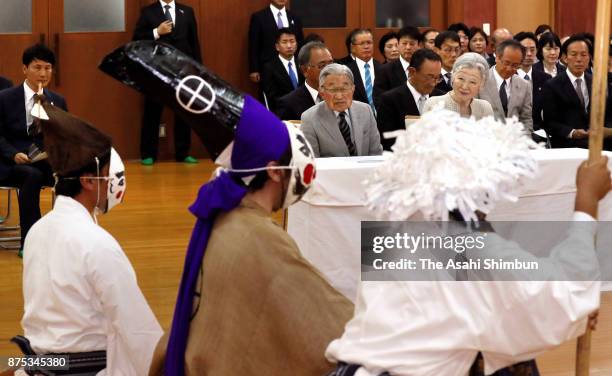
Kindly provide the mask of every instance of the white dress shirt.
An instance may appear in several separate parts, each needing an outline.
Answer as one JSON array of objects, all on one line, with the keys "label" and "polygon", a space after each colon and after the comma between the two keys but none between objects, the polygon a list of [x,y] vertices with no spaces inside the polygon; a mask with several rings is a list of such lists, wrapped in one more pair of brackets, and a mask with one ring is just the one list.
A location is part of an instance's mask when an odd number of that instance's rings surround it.
[{"label": "white dress shirt", "polygon": [[283,25],[284,29],[285,28],[289,27],[289,22],[286,10],[286,6],[279,10],[271,4],[270,5],[270,9],[273,15],[274,20],[276,25],[277,23],[278,25],[278,15],[279,11],[281,14],[281,18]]},{"label": "white dress shirt", "polygon": [[306,82],[305,83],[306,89],[307,89],[313,99],[314,103],[316,104],[320,102],[319,97],[319,91],[313,88]]},{"label": "white dress shirt", "polygon": [[24,244],[23,273],[24,314],[21,324],[36,353],[89,352],[107,350],[107,368],[97,375],[141,376],[148,373],[154,349],[163,332],[138,285],[135,273],[127,257],[115,239],[101,227],[94,223],[92,216],[82,204],[68,196],[59,195],[51,212],[35,223],[29,232]]},{"label": "white dress shirt", "polygon": [[585,110],[588,108],[589,104],[589,100],[590,100],[584,73],[579,77],[575,76],[571,73],[569,69],[567,69],[566,72],[568,76],[569,77],[573,87],[576,88],[576,80],[579,78],[582,80],[581,85],[581,89],[583,96],[584,100]]},{"label": "white dress shirt", "polygon": [[493,71],[496,82],[497,88],[498,93],[499,93],[501,86],[504,81],[506,81],[505,91],[506,91],[508,102],[510,101],[511,93],[511,83],[512,77],[509,78],[505,80],[499,75],[494,65],[494,67],[491,68]]},{"label": "white dress shirt", "polygon": [[31,111],[34,105],[33,96],[37,93],[31,89],[25,80],[23,86],[24,88],[25,109],[26,113],[26,121],[27,129],[30,129],[29,128],[33,122],[33,116],[31,115]]},{"label": "white dress shirt", "polygon": [[292,70],[299,85],[299,80],[296,68],[295,62],[295,58],[293,57],[289,60],[286,59],[280,55],[278,55],[279,58],[284,67],[287,72],[288,76],[289,74],[289,64],[290,62],[292,66],[291,69]]},{"label": "white dress shirt", "polygon": [[446,74],[452,72],[447,71],[443,68],[441,68],[441,74],[444,80],[448,85],[452,87],[452,83],[448,78],[447,80]]},{"label": "white dress shirt", "polygon": [[[355,58],[360,74],[365,90],[366,85],[365,72],[365,66],[366,62],[358,58]],[[372,84],[372,88],[374,87],[375,79],[374,65],[374,61],[372,57],[367,63],[369,64],[369,68]]]},{"label": "white dress shirt", "polygon": [[[590,313],[599,307],[601,281],[443,281],[432,279],[428,281],[360,281],[354,316],[346,325],[342,337],[331,342],[326,351],[326,357],[333,362],[341,361],[362,366],[356,375],[376,376],[385,371],[397,376],[466,375],[479,352],[483,355],[486,374],[522,361],[530,360],[551,349],[584,333]],[[597,222],[586,213],[575,213],[574,222],[564,241],[555,248],[548,258],[541,259],[540,264],[569,273],[585,263],[597,269],[598,262],[594,247]],[[487,243],[493,240],[491,252],[506,256],[520,250],[515,242],[510,242],[493,233],[487,233]]]},{"label": "white dress shirt", "polygon": [[[173,24],[173,28],[175,28],[176,24],[176,6],[175,1],[171,1],[170,3],[165,3],[164,1],[160,0],[159,0],[159,4],[160,2],[162,9],[162,11],[165,15],[165,6],[169,4],[170,8],[169,11],[171,15]],[[160,38],[160,36],[157,30],[157,28],[156,27],[153,31],[154,39],[156,40]]]},{"label": "white dress shirt", "polygon": [[408,76],[408,69],[410,65],[408,61],[406,61],[400,54],[400,58],[399,59],[402,66],[404,72],[405,72],[407,78]]},{"label": "white dress shirt", "polygon": [[407,85],[414,99],[415,103],[417,106],[418,109],[419,107],[419,101],[421,97],[424,97],[423,106],[424,104],[424,103],[429,97],[428,93],[424,95],[418,92],[410,82],[408,79],[407,84]]},{"label": "white dress shirt", "polygon": [[[529,72],[526,72],[521,68],[517,70],[517,74],[522,78],[526,80],[532,81],[533,77],[532,76],[533,69],[530,69]],[[529,78],[526,78],[527,77]]]}]

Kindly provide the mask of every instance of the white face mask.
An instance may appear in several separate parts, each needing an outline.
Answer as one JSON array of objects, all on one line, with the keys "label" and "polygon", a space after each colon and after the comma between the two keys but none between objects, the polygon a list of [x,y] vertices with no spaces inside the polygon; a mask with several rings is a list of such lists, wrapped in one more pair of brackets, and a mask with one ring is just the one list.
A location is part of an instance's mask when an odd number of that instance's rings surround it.
[{"label": "white face mask", "polygon": [[[126,188],[125,167],[120,157],[114,148],[111,148],[111,154],[109,168],[109,176],[100,178],[108,180],[107,198],[105,208],[99,208],[100,197],[99,196],[99,186],[98,189],[98,197],[94,211],[94,215],[100,214],[104,214],[123,201]],[[99,177],[99,170],[98,175]]]}]

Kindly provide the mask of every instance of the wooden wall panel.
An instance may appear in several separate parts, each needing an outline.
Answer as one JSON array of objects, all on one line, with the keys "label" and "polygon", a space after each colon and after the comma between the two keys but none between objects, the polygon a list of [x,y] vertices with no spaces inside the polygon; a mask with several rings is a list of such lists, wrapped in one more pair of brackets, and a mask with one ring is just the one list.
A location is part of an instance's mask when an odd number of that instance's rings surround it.
[{"label": "wooden wall panel", "polygon": [[497,22],[497,0],[447,0],[447,25],[458,22],[462,22],[471,27],[473,26],[482,27],[483,23],[489,23],[492,31],[496,28]]},{"label": "wooden wall panel", "polygon": [[[497,17],[499,26],[508,28],[514,34],[521,31],[535,31],[536,27],[541,24],[548,24],[552,26],[554,19],[551,11],[554,0],[497,0]],[[516,16],[520,13],[520,17]]]},{"label": "wooden wall panel", "polygon": [[555,30],[559,35],[561,37],[579,32],[587,31],[593,33],[595,29],[596,0],[583,0],[579,1],[573,0],[555,0]]}]

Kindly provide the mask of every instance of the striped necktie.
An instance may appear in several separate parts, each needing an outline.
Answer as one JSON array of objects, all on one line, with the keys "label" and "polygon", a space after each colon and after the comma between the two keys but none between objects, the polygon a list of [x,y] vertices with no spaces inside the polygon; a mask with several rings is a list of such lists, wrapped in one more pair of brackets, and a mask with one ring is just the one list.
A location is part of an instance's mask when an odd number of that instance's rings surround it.
[{"label": "striped necktie", "polygon": [[353,142],[352,143],[350,128],[347,122],[346,117],[346,112],[341,112],[338,116],[338,122],[340,131],[343,137],[349,151],[350,156],[355,156],[357,155],[355,146]]},{"label": "striped necktie", "polygon": [[370,70],[370,66],[367,62],[364,66],[365,76],[365,88],[368,102],[372,107],[373,105],[373,99],[372,95],[373,87],[372,79]]}]

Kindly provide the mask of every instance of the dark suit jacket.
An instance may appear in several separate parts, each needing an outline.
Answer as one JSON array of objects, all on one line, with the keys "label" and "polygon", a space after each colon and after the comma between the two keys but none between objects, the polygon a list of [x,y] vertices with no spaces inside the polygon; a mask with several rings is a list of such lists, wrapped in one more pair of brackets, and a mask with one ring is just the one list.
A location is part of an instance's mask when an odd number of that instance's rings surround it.
[{"label": "dark suit jacket", "polygon": [[315,105],[315,104],[310,93],[304,84],[298,87],[297,89],[286,95],[278,99],[277,103],[276,114],[281,120],[300,120],[303,112]]},{"label": "dark suit jacket", "polygon": [[[581,105],[578,97],[568,75],[564,71],[545,83],[542,93],[542,100],[544,117],[543,120],[543,127],[549,135],[551,139],[552,148],[575,147],[588,147],[588,139],[575,140],[567,138],[573,129],[581,129],[588,130],[589,126],[590,112],[590,100],[588,112],[583,109]],[[585,73],[585,78],[590,98],[591,92],[592,77]]]},{"label": "dark suit jacket", "polygon": [[[268,101],[269,108],[274,112],[278,106],[278,99],[283,96],[290,93],[295,90],[292,84],[286,69],[277,54],[277,56],[266,63],[265,64],[262,71],[262,87]],[[297,74],[298,85],[304,82],[304,78],[298,66],[294,68]]]},{"label": "dark suit jacket", "polygon": [[406,84],[408,78],[406,72],[403,68],[400,59],[398,59],[389,63],[383,64],[380,70],[380,76],[377,72],[375,83],[375,87],[378,94],[381,95],[386,92],[390,90]]},{"label": "dark suit jacket", "polygon": [[488,56],[487,59],[486,59],[490,67],[493,67],[496,63],[496,57],[492,54]]},{"label": "dark suit jacket", "polygon": [[0,90],[8,89],[9,88],[13,86],[13,83],[9,80],[5,78],[0,76]]},{"label": "dark suit jacket", "polygon": [[445,94],[452,90],[452,87],[448,84],[446,82],[445,78],[441,75],[442,80],[437,84],[435,88]]},{"label": "dark suit jacket", "polygon": [[[157,41],[172,45],[200,63],[202,60],[195,16],[192,8],[175,2],[176,8],[176,14],[175,27],[171,33],[160,37]],[[133,40],[154,40],[153,30],[159,26],[165,19],[164,10],[158,1],[141,9],[141,13],[134,32]]]},{"label": "dark suit jacket", "polygon": [[[30,146],[34,143],[42,146],[42,135],[30,136],[27,131],[25,103],[25,95],[23,85],[19,85],[8,89],[0,91],[0,179],[5,179],[10,172],[10,168],[14,165],[14,156],[19,152],[27,153]],[[45,89],[44,93],[50,103],[67,111],[66,103],[63,97]]]},{"label": "dark suit jacket", "polygon": [[[533,65],[532,68],[535,71],[539,71],[543,73],[547,73],[544,70],[543,62],[541,61],[539,61]],[[566,70],[566,67],[559,63],[556,64],[557,71],[557,75],[558,75]]]},{"label": "dark suit jacket", "polygon": [[534,70],[532,67],[532,77],[531,81],[532,87],[532,99],[533,103],[532,107],[533,121],[534,130],[540,129],[542,125],[542,119],[541,112],[543,108],[543,98],[542,91],[545,83],[553,77],[547,74],[542,71]]},{"label": "dark suit jacket", "polygon": [[[348,66],[353,73],[355,84],[355,91],[353,99],[364,103],[369,103],[368,101],[364,83],[361,77],[358,66],[356,61],[353,61],[346,65]],[[375,60],[373,60],[374,70],[373,95],[374,102],[376,105],[380,93],[376,89],[376,82],[381,72],[383,65],[379,63]]]},{"label": "dark suit jacket", "polygon": [[[385,150],[391,150],[391,146],[395,143],[395,139],[384,139],[383,134],[391,131],[405,129],[405,118],[407,115],[420,116],[419,110],[412,94],[406,83],[386,92],[381,95],[379,100],[379,104],[377,108],[377,123],[381,138],[381,143]],[[437,96],[445,94],[436,89],[429,96]]]},{"label": "dark suit jacket", "polygon": [[354,60],[350,54],[348,54],[348,55],[342,58],[336,60],[336,63],[344,65],[348,65],[350,63],[354,61]]},{"label": "dark suit jacket", "polygon": [[[277,23],[271,11],[269,6],[251,15],[248,38],[249,42],[248,50],[249,52],[249,72],[261,72],[265,63],[278,55],[275,46],[276,35],[278,31]],[[296,34],[296,38],[298,43],[298,47],[301,47],[303,40],[303,29],[301,20],[287,9],[287,16],[290,26]]]}]

